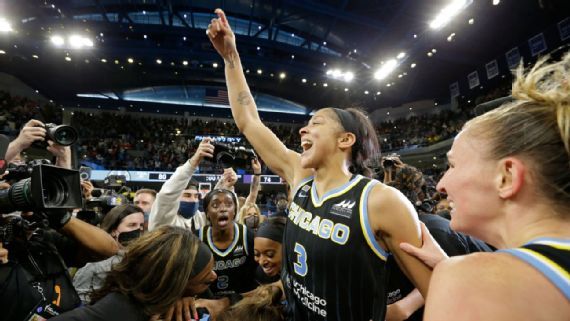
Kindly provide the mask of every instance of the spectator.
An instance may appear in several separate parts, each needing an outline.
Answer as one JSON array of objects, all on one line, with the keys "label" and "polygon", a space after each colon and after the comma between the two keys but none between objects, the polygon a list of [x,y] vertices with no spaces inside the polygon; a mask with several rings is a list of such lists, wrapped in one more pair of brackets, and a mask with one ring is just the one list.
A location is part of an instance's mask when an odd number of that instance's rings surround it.
[{"label": "spectator", "polygon": [[145,222],[144,229],[145,231],[148,230],[148,222],[152,206],[156,198],[156,191],[152,189],[143,188],[136,191],[133,201],[134,205],[139,207],[143,210]]},{"label": "spectator", "polygon": [[[140,237],[143,228],[144,220],[142,209],[132,205],[119,205],[111,210],[104,218],[101,224],[101,228],[111,235],[117,242],[122,249],[127,246],[131,241]],[[105,260],[88,264],[77,271],[74,276],[73,280],[73,284],[84,304],[90,301],[90,294],[95,290],[101,288],[107,274],[111,269],[113,265],[119,262],[122,258],[124,253],[121,249],[117,254]]]}]

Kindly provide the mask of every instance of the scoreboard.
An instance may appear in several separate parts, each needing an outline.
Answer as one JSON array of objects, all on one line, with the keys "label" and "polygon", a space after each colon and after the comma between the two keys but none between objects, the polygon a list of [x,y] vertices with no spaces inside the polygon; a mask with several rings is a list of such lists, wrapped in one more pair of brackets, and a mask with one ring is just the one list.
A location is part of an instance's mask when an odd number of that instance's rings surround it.
[{"label": "scoreboard", "polygon": [[[163,182],[169,179],[173,174],[173,172],[145,171],[135,171],[113,170],[92,170],[90,179],[96,181],[101,181],[110,175],[121,175],[125,176],[127,182]],[[223,176],[220,174],[195,174],[191,177],[198,182],[203,183],[211,183],[215,184]],[[284,184],[284,181],[277,175],[261,175],[260,180],[262,185],[267,184]],[[250,184],[253,180],[254,175],[248,174],[238,175],[238,183],[246,184]]]}]

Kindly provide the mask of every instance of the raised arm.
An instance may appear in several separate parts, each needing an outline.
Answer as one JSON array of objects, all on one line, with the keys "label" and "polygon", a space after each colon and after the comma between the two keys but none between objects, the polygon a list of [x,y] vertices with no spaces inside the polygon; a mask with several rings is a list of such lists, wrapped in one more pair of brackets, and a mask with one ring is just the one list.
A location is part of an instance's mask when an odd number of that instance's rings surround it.
[{"label": "raised arm", "polygon": [[23,151],[31,146],[34,141],[41,141],[45,140],[46,132],[43,122],[33,119],[26,123],[20,132],[17,138],[10,143],[7,150],[5,157],[6,161],[9,162],[15,158]]},{"label": "raised arm", "polygon": [[236,48],[235,36],[229,25],[224,12],[220,9],[216,9],[217,18],[212,20],[206,32],[214,47],[224,60],[226,81],[232,114],[237,126],[254,148],[261,158],[273,172],[285,178],[287,182],[293,183],[311,174],[309,171],[302,171],[300,165],[300,154],[288,149],[272,131],[262,123],[257,111],[257,107],[248,86],[242,67],[239,55]]},{"label": "raised arm", "polygon": [[251,203],[255,205],[260,187],[260,186],[261,165],[258,159],[254,158],[253,160],[252,158],[252,167],[254,176],[250,186],[250,192],[245,202],[245,204]]},{"label": "raised arm", "polygon": [[183,225],[183,219],[178,215],[179,203],[180,199],[194,172],[204,157],[212,157],[214,147],[210,142],[210,138],[205,138],[200,144],[197,150],[190,160],[183,165],[177,168],[174,174],[165,182],[157,195],[149,216],[149,231],[163,225]]},{"label": "raised arm", "polygon": [[216,184],[214,188],[215,189],[226,189],[231,191],[235,191],[235,185],[237,182],[238,177],[236,173],[233,168],[229,167],[231,168],[225,168],[223,174]]}]

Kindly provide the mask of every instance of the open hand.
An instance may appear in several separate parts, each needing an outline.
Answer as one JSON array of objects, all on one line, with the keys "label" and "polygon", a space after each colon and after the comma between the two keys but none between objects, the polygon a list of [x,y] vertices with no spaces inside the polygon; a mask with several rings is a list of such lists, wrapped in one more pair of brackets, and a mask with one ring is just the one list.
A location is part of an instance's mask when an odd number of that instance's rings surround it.
[{"label": "open hand", "polygon": [[400,243],[400,248],[405,252],[421,260],[425,264],[430,267],[433,268],[441,261],[448,258],[447,254],[445,252],[435,240],[427,228],[424,223],[420,223],[421,227],[422,237],[422,247],[420,248],[417,247],[408,243]]}]

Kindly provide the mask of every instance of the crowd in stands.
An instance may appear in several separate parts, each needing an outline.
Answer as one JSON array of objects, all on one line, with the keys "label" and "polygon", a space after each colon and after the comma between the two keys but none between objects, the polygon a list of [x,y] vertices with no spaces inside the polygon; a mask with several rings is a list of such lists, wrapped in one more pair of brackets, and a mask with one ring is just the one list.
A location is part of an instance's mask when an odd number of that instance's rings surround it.
[{"label": "crowd in stands", "polygon": [[399,119],[395,121],[388,121],[380,124],[376,129],[381,143],[381,148],[382,152],[399,150],[405,148],[426,146],[451,138],[457,134],[464,124],[470,117],[468,112],[457,113],[449,111],[444,111],[438,114],[415,116],[405,119]]},{"label": "crowd in stands", "polygon": [[[71,125],[80,130],[79,140],[75,147],[75,152],[80,162],[94,168],[138,170],[153,170],[172,171],[185,162],[195,150],[199,142],[195,137],[205,135],[233,137],[241,137],[239,131],[233,121],[216,119],[209,120],[178,117],[157,117],[117,112],[97,112],[73,111]],[[453,137],[468,119],[472,118],[472,108],[467,107],[454,111],[443,111],[437,114],[422,115],[380,123],[376,128],[382,152],[387,152],[430,145]],[[0,91],[0,133],[13,138],[27,120],[34,118],[47,122],[61,123],[62,115],[61,109],[52,104],[40,108],[36,102],[28,98],[13,96],[8,93]],[[289,148],[299,149],[299,125],[283,124],[285,125],[270,125],[272,131],[276,133]],[[506,89],[501,86],[475,99],[475,103],[486,101],[504,95]],[[221,171],[214,163],[205,161],[201,172]]]},{"label": "crowd in stands", "polygon": [[18,134],[22,126],[31,119],[36,119],[48,122],[61,123],[62,116],[61,111],[52,104],[47,104],[40,110],[36,101],[25,97],[13,96],[6,92],[0,90],[0,133],[6,135],[11,138],[15,138]]},{"label": "crowd in stands", "polygon": [[[73,117],[72,125],[77,128],[81,128],[81,136],[77,150],[82,160],[100,165],[105,168],[139,170],[161,170],[172,171],[187,160],[188,155],[192,155],[199,142],[194,137],[198,136],[214,136],[237,137],[241,135],[233,122],[219,120],[185,119],[181,117],[163,118],[140,117],[136,115],[118,113],[114,114],[106,113],[95,114],[75,111]],[[293,127],[284,125],[282,126],[273,126],[273,130],[279,133],[285,143],[290,146],[299,146],[299,136],[294,134],[299,130]],[[201,170],[209,171],[214,164],[206,164]]]}]

